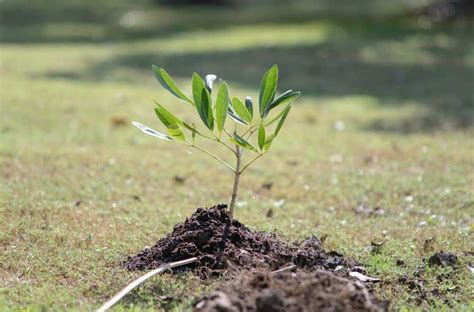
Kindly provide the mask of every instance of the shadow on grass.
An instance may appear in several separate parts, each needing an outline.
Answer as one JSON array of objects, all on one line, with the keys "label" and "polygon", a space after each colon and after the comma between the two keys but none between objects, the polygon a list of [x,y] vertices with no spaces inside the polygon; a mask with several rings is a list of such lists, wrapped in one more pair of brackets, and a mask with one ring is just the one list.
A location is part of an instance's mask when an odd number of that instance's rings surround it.
[{"label": "shadow on grass", "polygon": [[164,38],[177,33],[200,29],[221,29],[238,25],[253,25],[267,23],[298,23],[326,18],[345,20],[356,20],[360,18],[380,19],[389,16],[405,14],[410,6],[394,4],[393,0],[358,0],[356,4],[351,0],[340,0],[336,2],[329,0],[303,0],[287,1],[277,0],[255,1],[233,1],[233,5],[208,7],[199,5],[172,7],[156,5],[156,0],[137,0],[133,1],[121,0],[70,0],[66,1],[48,0],[38,1],[17,0],[13,1],[0,1],[0,43],[89,43],[133,41],[159,37]]},{"label": "shadow on grass", "polygon": [[[166,68],[173,76],[189,78],[195,70],[203,75],[209,73],[216,73],[228,81],[250,88],[258,87],[261,74],[274,63],[279,64],[281,75],[279,84],[283,90],[290,87],[299,89],[307,95],[330,97],[365,95],[377,98],[380,105],[397,105],[409,103],[419,105],[426,113],[395,122],[389,122],[378,120],[367,126],[367,130],[386,131],[394,131],[405,133],[442,130],[448,128],[463,129],[473,125],[474,118],[473,73],[473,68],[465,63],[470,50],[464,45],[470,34],[456,34],[450,38],[450,44],[444,47],[436,44],[437,33],[403,27],[398,29],[393,25],[383,31],[384,25],[366,25],[358,23],[346,25],[348,30],[346,36],[335,38],[320,44],[247,48],[233,51],[208,51],[196,53],[167,54],[147,52],[127,53],[93,64],[84,72],[50,72],[45,74],[46,78],[76,79],[90,81],[104,80],[116,70],[135,71],[148,76],[150,64],[157,64]],[[384,59],[385,50],[377,50],[377,44],[393,41],[411,40],[421,35],[428,38],[420,47],[422,54],[427,56],[430,60],[399,60],[388,56]],[[367,51],[368,47],[374,47],[375,57],[363,58],[363,51]],[[118,78],[130,83],[137,83],[136,76],[123,76]],[[370,26],[379,30],[373,31],[365,31]]]}]

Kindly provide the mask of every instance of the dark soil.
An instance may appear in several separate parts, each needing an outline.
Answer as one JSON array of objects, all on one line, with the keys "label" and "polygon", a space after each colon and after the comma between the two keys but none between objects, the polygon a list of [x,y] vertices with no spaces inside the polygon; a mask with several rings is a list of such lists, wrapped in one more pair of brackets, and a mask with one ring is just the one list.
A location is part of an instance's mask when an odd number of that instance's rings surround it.
[{"label": "dark soil", "polygon": [[428,261],[431,266],[437,265],[435,266],[444,266],[442,267],[449,266],[455,266],[457,263],[457,257],[455,254],[448,252],[441,252],[443,251],[433,254],[428,260]]},{"label": "dark soil", "polygon": [[353,265],[336,252],[324,252],[320,242],[316,237],[312,237],[300,243],[288,243],[281,240],[273,233],[253,231],[234,219],[230,218],[225,205],[219,205],[208,209],[200,208],[182,223],[176,225],[171,233],[158,241],[153,247],[145,249],[136,255],[128,258],[124,265],[128,270],[144,270],[153,269],[165,263],[181,260],[192,257],[198,257],[199,262],[189,265],[186,269],[193,268],[206,277],[216,274],[220,274],[234,268],[238,270],[247,269],[262,269],[266,271],[276,270],[289,264],[295,264],[299,267],[310,270],[322,269],[327,270],[333,270],[337,267],[338,274],[344,274]]},{"label": "dark soil", "polygon": [[297,273],[285,272],[276,274],[266,273],[247,273],[227,284],[223,285],[209,295],[197,301],[195,305],[195,310],[201,312],[221,311],[219,312],[260,311],[271,312],[278,311],[386,311],[389,305],[385,302],[377,301],[368,291],[362,283],[339,277],[330,272],[318,270],[310,273],[301,271]]}]

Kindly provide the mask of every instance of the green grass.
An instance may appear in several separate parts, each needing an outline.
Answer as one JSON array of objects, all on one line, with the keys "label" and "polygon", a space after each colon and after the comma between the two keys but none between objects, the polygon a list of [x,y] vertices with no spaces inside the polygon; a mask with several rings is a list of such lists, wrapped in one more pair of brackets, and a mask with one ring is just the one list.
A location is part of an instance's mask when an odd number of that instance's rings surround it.
[{"label": "green grass", "polygon": [[[302,7],[294,6],[295,16],[279,23],[268,11],[263,23],[255,21],[255,13],[244,7],[235,22],[221,29],[193,20],[182,22],[192,13],[146,7],[139,12],[156,24],[174,21],[167,32],[151,31],[150,24],[142,25],[142,32],[128,33],[113,26],[121,12],[97,8],[101,22],[79,23],[71,28],[59,27],[73,10],[59,10],[38,27],[7,20],[2,28],[0,59],[0,150],[1,174],[0,207],[0,305],[6,310],[93,310],[140,273],[127,272],[120,267],[120,262],[163,236],[199,206],[209,206],[229,200],[232,178],[226,169],[204,155],[142,135],[128,123],[134,119],[159,129],[158,120],[154,117],[152,99],[159,99],[174,111],[190,118],[194,115],[189,108],[168,94],[152,79],[150,64],[159,64],[177,77],[181,86],[189,93],[191,72],[221,74],[229,83],[233,94],[257,96],[258,81],[265,68],[274,63],[280,64],[282,88],[302,89],[304,95],[291,112],[285,128],[267,156],[243,176],[237,218],[255,229],[274,230],[289,239],[302,239],[308,235],[327,236],[325,246],[362,262],[370,273],[385,281],[374,290],[383,298],[390,298],[396,310],[473,310],[473,277],[466,265],[474,260],[464,252],[473,251],[474,178],[473,103],[472,79],[474,56],[472,24],[460,23],[422,27],[412,20],[342,17],[347,7],[328,14],[323,2],[300,20],[296,16]],[[197,295],[211,288],[191,274],[174,276],[164,275],[146,283],[123,301],[117,310],[186,309]],[[446,269],[428,269],[422,274],[427,290],[439,289],[439,295],[430,294],[419,303],[416,293],[396,281],[405,274],[412,277],[416,267],[424,267],[422,259],[441,249],[458,254],[461,265],[449,275]],[[355,214],[352,209],[360,203],[386,210],[383,216],[366,217]],[[370,241],[386,241],[377,255],[370,252]],[[229,8],[204,13],[223,12],[228,18],[234,10]],[[126,126],[114,125],[113,118],[125,119]],[[175,175],[186,177],[184,184],[175,183]],[[431,246],[424,248],[425,239],[435,238]],[[274,183],[270,191],[261,187],[262,183]],[[137,9],[124,1],[123,10]],[[274,211],[274,218],[264,216],[271,207]],[[396,266],[396,260],[404,260],[406,267]],[[283,207],[274,206],[278,200],[285,200]],[[161,14],[168,19],[151,18]],[[14,6],[10,0],[1,4]]]}]

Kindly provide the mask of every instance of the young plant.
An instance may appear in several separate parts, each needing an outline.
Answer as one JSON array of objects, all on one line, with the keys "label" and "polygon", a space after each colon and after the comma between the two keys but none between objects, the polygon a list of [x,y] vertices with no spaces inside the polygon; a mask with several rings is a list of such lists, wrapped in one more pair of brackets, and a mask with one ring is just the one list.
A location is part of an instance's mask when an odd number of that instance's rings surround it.
[{"label": "young plant", "polygon": [[[168,135],[156,131],[137,122],[131,123],[145,133],[160,139],[189,146],[198,149],[216,160],[234,173],[233,189],[229,206],[230,215],[233,216],[241,174],[247,170],[255,161],[267,153],[272,143],[281,130],[291,108],[291,103],[300,96],[301,92],[289,90],[277,96],[278,66],[274,65],[262,76],[260,88],[258,112],[255,108],[251,98],[247,96],[244,101],[236,97],[231,97],[226,82],[219,78],[219,86],[214,101],[212,98],[213,84],[217,77],[210,74],[203,80],[199,74],[194,73],[192,77],[192,98],[188,97],[177,85],[168,73],[162,68],[151,66],[154,74],[159,83],[172,94],[187,103],[191,109],[195,109],[205,128],[200,130],[193,123],[189,124],[172,113],[156,101],[155,113],[160,120],[167,129]],[[197,145],[197,137],[217,142],[229,150],[235,157],[235,167],[228,163],[211,152]],[[243,161],[244,151],[250,153],[251,157],[245,164]],[[230,122],[232,125],[228,131]],[[256,133],[256,139],[253,138]]]}]

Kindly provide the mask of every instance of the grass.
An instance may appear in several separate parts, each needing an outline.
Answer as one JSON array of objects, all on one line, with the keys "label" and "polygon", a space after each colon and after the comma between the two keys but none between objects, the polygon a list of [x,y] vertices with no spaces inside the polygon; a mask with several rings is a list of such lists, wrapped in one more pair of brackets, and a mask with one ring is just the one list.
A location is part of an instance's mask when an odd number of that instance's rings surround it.
[{"label": "grass", "polygon": [[[472,75],[474,64],[472,23],[424,26],[408,19],[342,17],[348,3],[328,15],[323,1],[305,18],[290,17],[302,10],[296,5],[286,21],[277,23],[269,12],[260,24],[245,6],[235,22],[221,29],[193,20],[151,32],[147,23],[140,32],[113,31],[120,12],[96,9],[101,19],[68,27],[52,27],[47,20],[61,25],[74,10],[63,7],[64,17],[44,9],[42,27],[34,24],[18,25],[15,20],[3,20],[0,57],[0,119],[1,186],[0,193],[0,305],[5,310],[92,310],[141,273],[126,272],[118,265],[128,256],[153,243],[199,207],[228,201],[233,176],[206,156],[143,135],[128,124],[134,119],[159,129],[151,101],[155,97],[179,114],[194,115],[180,102],[166,93],[153,79],[148,66],[155,62],[179,77],[189,77],[192,72],[221,74],[229,81],[233,94],[257,96],[258,77],[269,64],[279,63],[282,76],[281,87],[301,88],[305,94],[293,110],[272,151],[243,177],[236,217],[253,228],[277,231],[287,239],[300,239],[312,234],[327,237],[325,246],[363,262],[369,272],[385,281],[374,289],[381,298],[389,298],[397,310],[473,310],[473,276],[466,267],[472,260],[474,224],[473,117]],[[116,310],[173,309],[177,311],[189,309],[193,298],[211,288],[191,274],[156,277],[126,298]],[[415,270],[424,266],[423,259],[440,249],[457,253],[460,263],[456,270],[428,268],[421,275],[428,295],[420,300],[419,292],[397,282],[404,274],[413,279]],[[147,2],[149,9],[137,9],[155,23],[154,17],[165,13],[164,22],[184,19],[189,12],[156,9]],[[354,213],[353,208],[362,203],[370,207],[381,207],[386,212],[381,216],[365,217]],[[386,241],[377,254],[370,251],[371,241]],[[180,85],[189,92],[190,81],[179,79]],[[138,8],[124,2],[124,12]],[[266,183],[274,184],[270,191],[260,186]],[[267,210],[274,210],[274,217],[266,218]],[[185,177],[184,183],[176,182],[175,176]],[[224,8],[219,11],[231,15],[232,9]],[[397,260],[404,260],[405,267],[395,265]],[[15,4],[4,0],[4,9]]]}]

